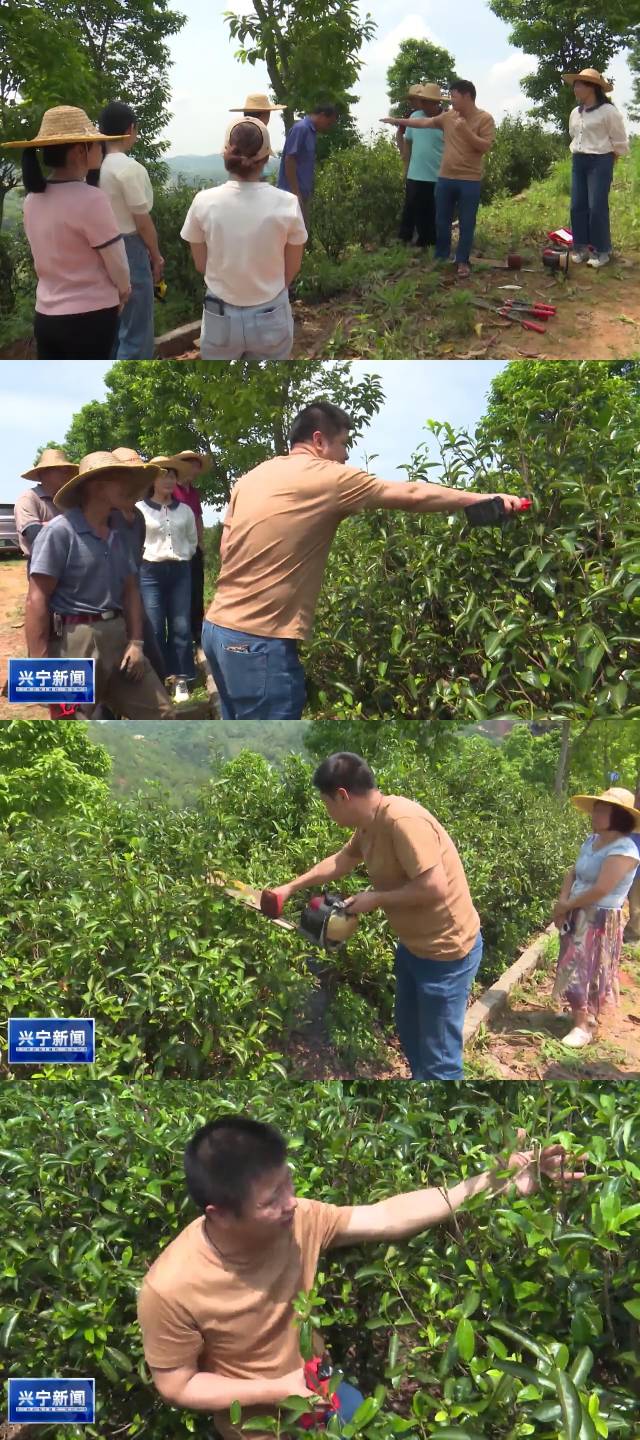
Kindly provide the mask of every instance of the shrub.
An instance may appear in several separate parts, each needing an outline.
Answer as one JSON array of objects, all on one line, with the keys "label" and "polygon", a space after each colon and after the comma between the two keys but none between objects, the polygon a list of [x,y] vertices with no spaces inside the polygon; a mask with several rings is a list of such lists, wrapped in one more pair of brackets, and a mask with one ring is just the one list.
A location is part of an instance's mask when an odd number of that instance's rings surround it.
[{"label": "shrub", "polygon": [[486,161],[482,192],[483,203],[488,204],[498,195],[519,194],[530,186],[532,181],[544,179],[549,173],[554,162],[564,156],[566,151],[566,143],[558,134],[547,132],[539,122],[518,117],[506,116],[497,128],[495,143],[489,152]]},{"label": "shrub", "polygon": [[[557,1083],[551,1089],[502,1083],[462,1087],[370,1085],[298,1087],[277,1079],[257,1084],[248,1077],[228,1086],[127,1085],[120,1078],[103,1087],[79,1077],[77,1083],[2,1086],[0,1116],[6,1175],[1,1201],[0,1250],[4,1300],[2,1341],[11,1374],[96,1375],[98,1424],[81,1429],[84,1436],[184,1440],[211,1436],[211,1416],[173,1409],[159,1401],[145,1366],[135,1311],[136,1290],[155,1255],[195,1216],[185,1192],[181,1153],[197,1127],[214,1116],[240,1110],[278,1125],[289,1140],[297,1192],[335,1204],[367,1204],[419,1186],[441,1186],[491,1167],[516,1145],[516,1127],[523,1126],[529,1144],[557,1141],[586,1158],[589,1183],[526,1197],[474,1198],[454,1219],[404,1242],[349,1248],[322,1258],[315,1292],[298,1305],[298,1314],[317,1316],[334,1359],[370,1398],[353,1433],[374,1440],[398,1434],[454,1440],[617,1436],[634,1440],[640,1382],[637,1336],[640,1311],[640,1256],[637,1244],[637,1152],[640,1135],[639,1087]],[[43,1440],[68,1440],[71,1427],[42,1427]],[[561,1389],[570,1423],[564,1427],[557,1390]]]},{"label": "shrub", "polygon": [[396,231],[403,198],[403,169],[397,146],[385,136],[380,136],[370,145],[360,143],[347,149],[333,152],[319,171],[313,202],[312,222],[314,236],[331,259],[339,260],[349,247],[385,243]]}]

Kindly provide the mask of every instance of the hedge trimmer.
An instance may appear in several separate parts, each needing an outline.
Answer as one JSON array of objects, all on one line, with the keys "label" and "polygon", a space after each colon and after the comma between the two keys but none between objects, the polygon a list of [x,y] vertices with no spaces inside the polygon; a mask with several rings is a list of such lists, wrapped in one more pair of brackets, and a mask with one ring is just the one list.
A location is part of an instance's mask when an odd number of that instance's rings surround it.
[{"label": "hedge trimmer", "polygon": [[282,918],[283,900],[276,892],[266,889],[260,890],[229,877],[222,872],[212,872],[208,877],[209,883],[220,888],[235,901],[261,914],[281,928],[300,934],[318,948],[331,951],[347,941],[357,929],[359,917],[348,914],[345,898],[327,889],[312,897],[299,914],[295,923]]}]

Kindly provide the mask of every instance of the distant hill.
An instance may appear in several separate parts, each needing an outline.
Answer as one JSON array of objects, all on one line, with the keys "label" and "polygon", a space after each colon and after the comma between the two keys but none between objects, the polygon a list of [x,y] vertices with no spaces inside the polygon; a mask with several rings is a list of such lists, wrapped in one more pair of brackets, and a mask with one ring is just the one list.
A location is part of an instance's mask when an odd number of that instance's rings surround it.
[{"label": "distant hill", "polygon": [[[172,156],[165,159],[171,175],[176,180],[180,176],[191,182],[204,181],[210,184],[217,184],[224,183],[227,177],[221,153],[210,155],[196,155]],[[278,170],[278,161],[271,159],[264,170],[267,175],[276,174]]]}]

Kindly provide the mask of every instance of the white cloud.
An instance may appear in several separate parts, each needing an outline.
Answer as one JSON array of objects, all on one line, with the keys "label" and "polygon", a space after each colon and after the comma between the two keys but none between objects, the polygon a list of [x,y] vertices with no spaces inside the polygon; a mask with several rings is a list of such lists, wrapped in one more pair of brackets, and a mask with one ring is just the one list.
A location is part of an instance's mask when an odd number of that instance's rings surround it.
[{"label": "white cloud", "polygon": [[371,67],[388,65],[394,60],[401,42],[408,39],[425,39],[436,45],[442,43],[425,23],[423,17],[418,14],[409,14],[402,19],[387,33],[373,40],[362,52],[366,65]]},{"label": "white cloud", "polygon": [[519,79],[536,67],[536,59],[519,51],[515,51],[504,60],[497,62],[489,69],[489,81],[499,83],[510,80],[514,78]]},{"label": "white cloud", "polygon": [[[3,431],[33,431],[35,417],[40,434],[47,430],[58,432],[67,426],[67,419],[85,399],[71,393],[67,395],[59,393],[47,396],[36,384],[30,389],[25,391],[2,389]],[[29,373],[40,368],[28,366]],[[61,427],[61,415],[64,419]]]}]

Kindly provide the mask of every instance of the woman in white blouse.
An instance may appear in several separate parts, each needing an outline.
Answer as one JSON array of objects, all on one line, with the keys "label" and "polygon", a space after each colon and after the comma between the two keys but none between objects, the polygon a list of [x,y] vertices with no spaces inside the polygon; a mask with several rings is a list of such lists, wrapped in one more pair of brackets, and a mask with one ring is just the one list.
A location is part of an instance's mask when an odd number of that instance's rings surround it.
[{"label": "woman in white blouse", "polygon": [[176,677],[175,700],[180,702],[189,699],[188,682],[195,680],[195,672],[191,631],[191,576],[190,561],[197,547],[196,520],[190,506],[173,499],[173,488],[186,474],[178,457],[158,456],[150,463],[162,467],[146,498],[137,504],[144,517],[146,531],[140,575],[140,586],[144,607],[164,659],[167,675]]},{"label": "woman in white blouse", "polygon": [[600,268],[610,262],[612,251],[609,206],[609,193],[613,179],[614,165],[619,157],[629,153],[629,144],[622,116],[607,96],[614,87],[595,69],[587,68],[576,74],[566,74],[562,79],[572,86],[578,104],[571,112],[569,124],[573,162],[571,212],[573,243],[571,258],[574,263],[586,261],[592,268]]}]

